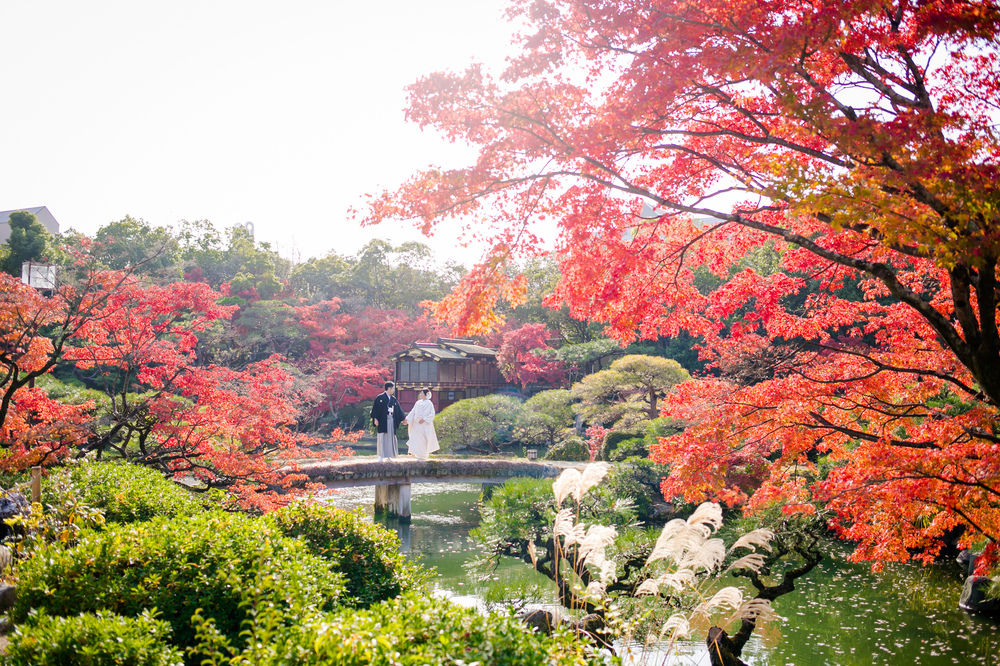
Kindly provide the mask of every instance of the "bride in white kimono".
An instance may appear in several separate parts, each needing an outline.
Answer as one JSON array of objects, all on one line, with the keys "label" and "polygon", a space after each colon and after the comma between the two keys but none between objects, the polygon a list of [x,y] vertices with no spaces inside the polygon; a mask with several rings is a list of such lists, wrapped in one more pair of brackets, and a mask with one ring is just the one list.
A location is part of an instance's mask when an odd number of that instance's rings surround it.
[{"label": "bride in white kimono", "polygon": [[407,417],[409,438],[408,445],[408,452],[420,460],[428,460],[428,455],[440,449],[433,423],[435,411],[431,398],[431,390],[422,390],[417,393],[417,401]]}]

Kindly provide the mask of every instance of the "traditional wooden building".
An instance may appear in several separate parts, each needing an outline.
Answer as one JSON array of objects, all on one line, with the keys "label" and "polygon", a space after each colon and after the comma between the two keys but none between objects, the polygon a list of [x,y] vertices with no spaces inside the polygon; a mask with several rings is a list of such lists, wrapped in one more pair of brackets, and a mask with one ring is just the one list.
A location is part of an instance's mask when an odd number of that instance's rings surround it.
[{"label": "traditional wooden building", "polygon": [[410,348],[394,355],[397,396],[403,409],[408,411],[416,401],[416,389],[430,388],[434,394],[432,400],[438,411],[462,399],[489,395],[505,384],[497,364],[495,350],[475,344],[472,340],[455,338],[439,338],[434,342],[417,342]]}]

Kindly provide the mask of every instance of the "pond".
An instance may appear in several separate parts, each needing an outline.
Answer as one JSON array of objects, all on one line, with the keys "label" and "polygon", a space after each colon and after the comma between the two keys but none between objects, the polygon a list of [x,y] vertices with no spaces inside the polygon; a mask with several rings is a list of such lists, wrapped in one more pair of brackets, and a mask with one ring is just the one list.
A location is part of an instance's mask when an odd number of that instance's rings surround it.
[{"label": "pond", "polygon": [[[1000,666],[1000,627],[994,622],[967,614],[957,608],[963,577],[957,566],[949,564],[926,567],[915,565],[888,565],[882,573],[872,573],[870,565],[847,562],[848,547],[840,542],[829,542],[828,555],[809,575],[797,582],[797,591],[776,600],[775,609],[786,620],[772,627],[765,639],[755,637],[745,650],[744,659],[755,666],[854,666],[916,664],[931,666],[959,664]],[[463,605],[482,607],[503,606],[506,598],[530,598],[532,607],[555,604],[554,585],[529,567],[514,561],[505,562],[485,583],[475,582],[463,566],[478,553],[467,533],[478,524],[477,504],[482,487],[472,484],[416,484],[412,486],[412,523],[406,526],[390,520],[385,524],[399,533],[405,553],[437,571],[435,582],[437,593]],[[666,656],[654,650],[635,655],[634,664],[695,664],[706,666],[709,662],[701,643],[681,646],[681,655]],[[364,507],[371,516],[374,499],[374,487],[349,488],[330,498],[332,504],[346,508]]]}]

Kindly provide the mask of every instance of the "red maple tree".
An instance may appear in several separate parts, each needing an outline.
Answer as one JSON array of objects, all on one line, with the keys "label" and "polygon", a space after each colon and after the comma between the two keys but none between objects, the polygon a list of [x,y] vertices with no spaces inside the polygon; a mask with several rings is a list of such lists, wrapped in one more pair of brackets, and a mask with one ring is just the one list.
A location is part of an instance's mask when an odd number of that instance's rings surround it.
[{"label": "red maple tree", "polygon": [[505,332],[497,356],[497,362],[506,380],[524,387],[534,383],[540,383],[548,385],[557,385],[565,379],[567,371],[565,363],[554,358],[555,351],[546,342],[557,335],[549,330],[545,324],[534,323],[522,326]]},{"label": "red maple tree", "polygon": [[282,367],[283,359],[277,355],[239,370],[197,363],[198,334],[220,320],[229,318],[237,308],[216,304],[222,295],[203,283],[177,282],[163,286],[145,285],[133,277],[121,280],[82,324],[62,355],[81,369],[100,374],[111,403],[111,423],[98,427],[81,450],[116,456],[161,469],[168,474],[193,477],[206,488],[223,487],[233,491],[245,507],[263,510],[288,501],[290,486],[303,479],[283,469],[291,460],[321,455],[311,449],[313,438],[297,431],[301,400],[291,375]]},{"label": "red maple tree", "polygon": [[[1000,220],[998,216],[998,5],[994,2],[736,2],[717,0],[510,0],[510,15],[521,24],[521,52],[496,79],[477,65],[463,72],[428,75],[410,88],[409,118],[480,148],[477,162],[466,169],[430,169],[371,201],[366,222],[413,217],[427,231],[443,216],[488,220],[475,231],[493,241],[491,253],[435,311],[461,331],[488,325],[498,294],[519,288],[501,269],[517,254],[537,251],[531,224],[546,217],[558,221],[561,280],[555,296],[578,318],[602,321],[619,341],[687,333],[704,337],[703,355],[723,372],[720,378],[693,381],[668,400],[664,413],[689,423],[683,434],[663,440],[653,457],[672,466],[665,492],[755,507],[778,502],[795,511],[828,506],[845,536],[858,540],[857,558],[906,559],[913,548],[932,558],[945,532],[964,528],[963,543],[1000,540],[1000,332],[997,321]],[[767,245],[780,257],[779,270],[730,272],[743,258]],[[723,286],[703,294],[696,269],[716,274]]]},{"label": "red maple tree", "polygon": [[389,358],[394,354],[408,348],[416,341],[432,339],[445,334],[445,329],[426,316],[416,317],[404,311],[368,308],[356,313],[341,312],[339,299],[294,308],[297,324],[308,334],[310,353],[299,364],[313,379],[316,389],[321,395],[314,412],[330,413],[336,419],[342,407],[373,398],[381,392],[385,381],[393,377],[393,369]]},{"label": "red maple tree", "polygon": [[0,445],[6,452],[0,459],[0,469],[18,471],[33,465],[54,463],[68,455],[87,440],[91,432],[88,426],[92,404],[64,405],[50,399],[44,391],[34,388],[34,381],[54,368],[68,342],[79,333],[81,326],[103,306],[103,296],[119,282],[119,276],[98,272],[72,286],[62,286],[48,296],[5,273],[0,273]]},{"label": "red maple tree", "polygon": [[[170,475],[197,478],[207,487],[223,487],[233,492],[244,507],[263,510],[288,501],[297,492],[290,486],[304,480],[294,472],[294,460],[321,455],[337,457],[340,450],[318,452],[311,448],[315,441],[297,429],[302,397],[278,356],[253,364],[242,371],[198,364],[198,334],[215,322],[230,317],[235,308],[216,304],[222,295],[202,283],[175,283],[164,286],[149,285],[127,272],[89,270],[84,260],[68,272],[69,281],[45,296],[6,275],[0,275],[0,359],[3,395],[0,405],[0,444],[7,450],[2,463],[5,469],[20,469],[33,464],[52,464],[69,455],[115,456],[158,468]],[[96,419],[92,403],[74,406],[55,403],[42,390],[29,387],[32,380],[50,371],[60,359],[74,362],[77,367],[102,379],[109,403],[103,415]]]}]

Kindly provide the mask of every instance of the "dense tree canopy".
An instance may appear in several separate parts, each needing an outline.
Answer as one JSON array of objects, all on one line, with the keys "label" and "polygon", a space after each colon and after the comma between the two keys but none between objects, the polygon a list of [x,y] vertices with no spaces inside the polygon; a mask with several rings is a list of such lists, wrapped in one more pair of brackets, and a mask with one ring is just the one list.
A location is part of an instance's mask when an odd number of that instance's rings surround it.
[{"label": "dense tree canopy", "polygon": [[[276,491],[298,479],[282,470],[288,459],[311,456],[312,438],[298,431],[303,399],[293,379],[276,357],[235,369],[197,362],[198,333],[231,316],[237,307],[218,304],[222,295],[202,283],[176,282],[163,286],[151,285],[127,272],[98,270],[83,262],[65,272],[61,286],[44,296],[7,274],[0,275],[0,437],[0,468],[14,472],[34,464],[50,464],[91,452],[140,462],[166,472],[200,479],[207,487],[224,486],[235,492],[245,506],[261,509],[282,501]],[[75,405],[60,404],[31,383],[54,369],[59,362],[70,362],[101,386],[99,411],[92,402]]]},{"label": "dense tree canopy", "polygon": [[556,350],[548,346],[554,334],[542,323],[531,323],[505,332],[497,356],[499,367],[507,381],[525,388],[530,384],[535,383],[552,386],[562,382],[566,374],[565,364],[556,357]]},{"label": "dense tree canopy", "polygon": [[338,298],[344,311],[354,312],[369,308],[389,310],[406,310],[415,314],[423,314],[423,301],[437,300],[446,295],[458,281],[464,272],[462,267],[449,261],[440,266],[435,262],[432,252],[426,245],[410,242],[395,246],[383,240],[372,240],[354,256],[342,256],[332,252],[322,258],[310,260],[293,268],[291,282],[299,295],[313,302]]},{"label": "dense tree canopy", "polygon": [[107,268],[114,270],[134,269],[138,272],[176,279],[180,276],[178,270],[171,271],[179,260],[179,244],[177,238],[167,228],[154,226],[143,220],[126,216],[124,219],[110,223],[101,227],[94,236],[91,252],[95,259]]},{"label": "dense tree canopy", "polygon": [[[674,467],[666,491],[760,505],[776,502],[808,510],[818,501],[829,502],[845,535],[859,540],[859,557],[905,559],[912,548],[933,555],[944,532],[964,525],[967,543],[1000,539],[1000,331],[997,326],[998,190],[997,80],[999,7],[993,1],[775,2],[734,3],[721,0],[511,0],[509,13],[522,27],[522,52],[496,78],[476,65],[464,72],[431,74],[412,86],[408,114],[415,122],[480,147],[479,160],[467,169],[424,171],[398,189],[372,199],[367,221],[415,217],[426,230],[446,215],[489,220],[478,232],[494,239],[491,253],[437,309],[461,331],[481,328],[498,299],[517,300],[526,280],[508,278],[502,268],[518,253],[534,251],[532,223],[544,217],[558,221],[561,279],[556,294],[574,317],[603,321],[620,341],[686,332],[705,338],[703,353],[724,375],[687,384],[665,412],[690,423],[684,434],[666,439],[655,456]],[[698,289],[695,267],[705,267],[722,279],[745,254],[770,242],[782,270],[762,274],[750,266],[707,294]],[[725,375],[749,359],[769,369],[750,385]],[[862,298],[842,298],[842,285],[856,283]],[[752,488],[735,482],[734,469],[756,478]],[[812,470],[819,456],[831,463],[828,476]],[[803,308],[786,306],[801,297]]]},{"label": "dense tree canopy", "polygon": [[572,394],[580,403],[577,409],[588,423],[604,425],[615,424],[626,425],[642,420],[652,420],[658,416],[660,402],[678,384],[690,378],[687,372],[673,359],[640,355],[627,355],[612,362],[609,368],[586,376],[572,386]]}]

